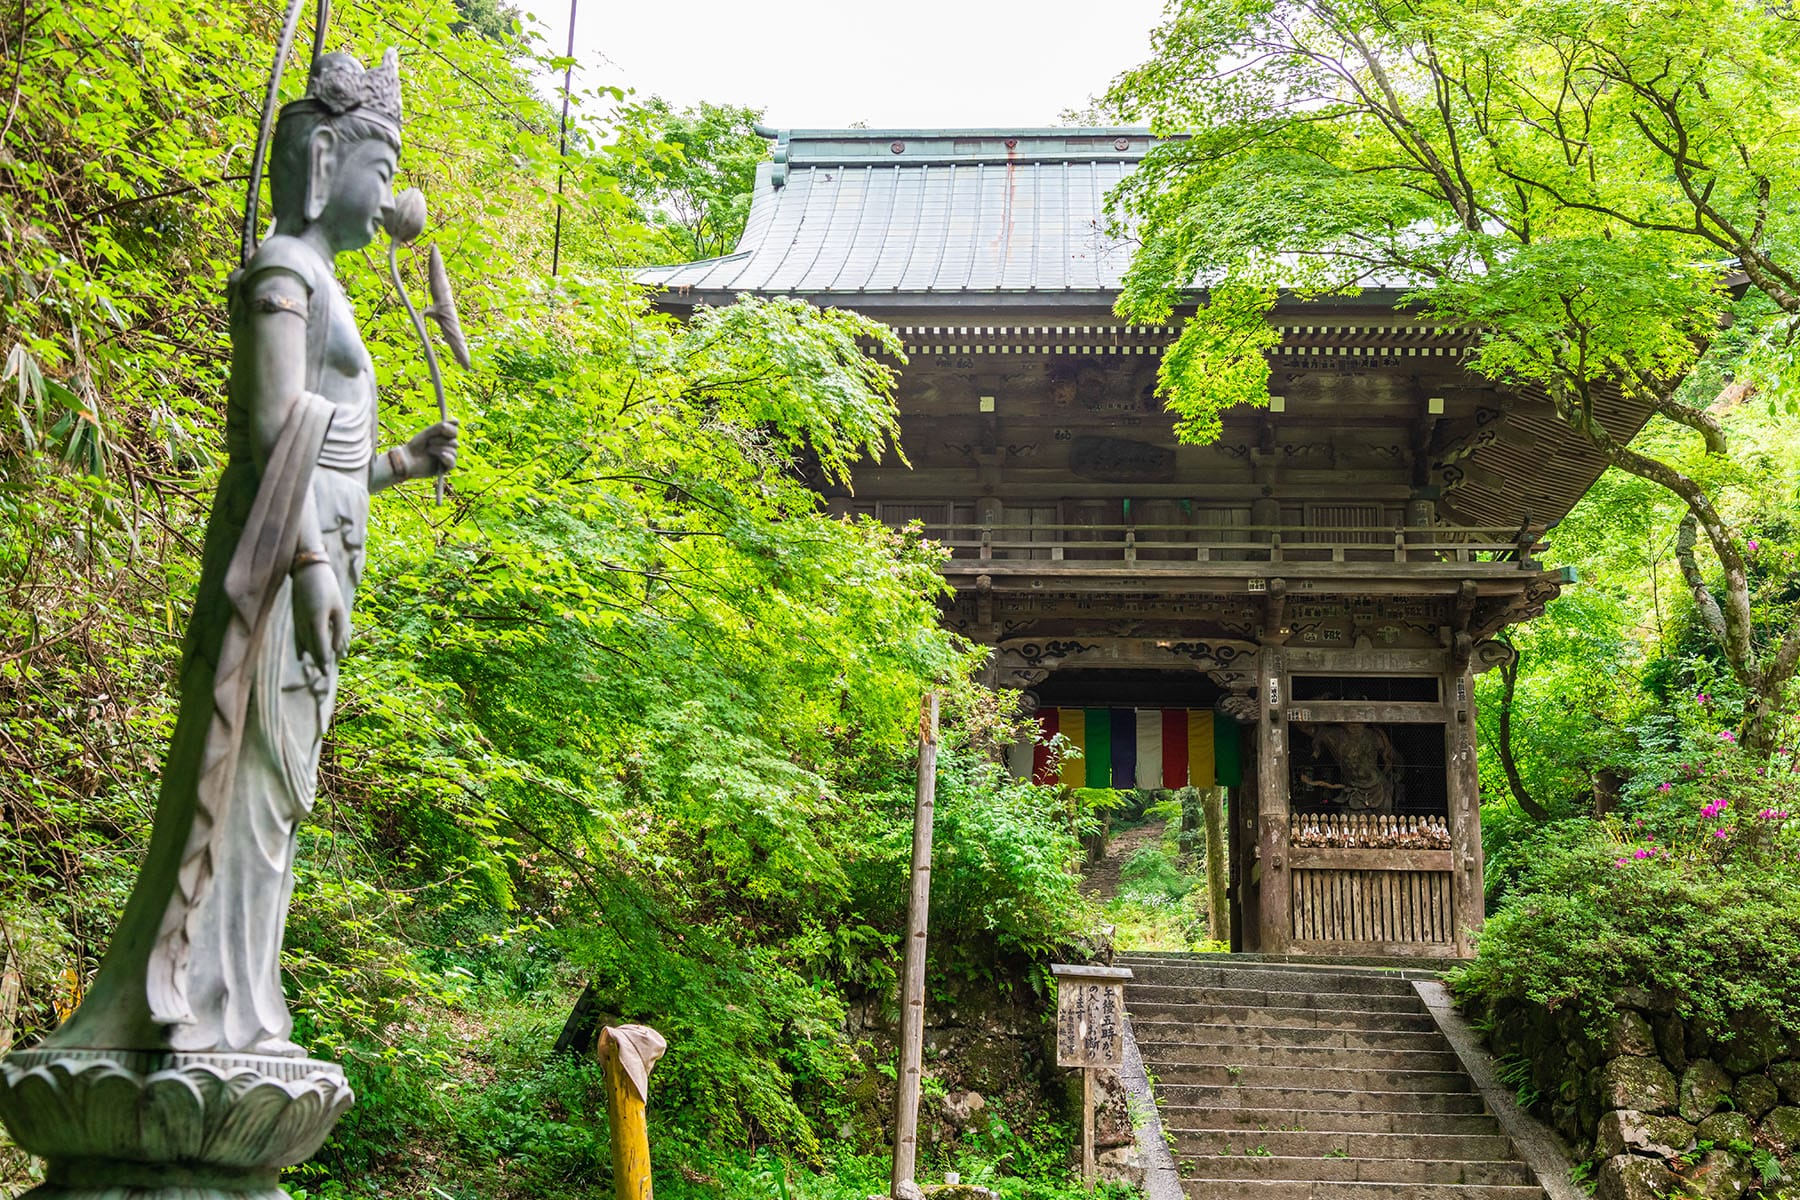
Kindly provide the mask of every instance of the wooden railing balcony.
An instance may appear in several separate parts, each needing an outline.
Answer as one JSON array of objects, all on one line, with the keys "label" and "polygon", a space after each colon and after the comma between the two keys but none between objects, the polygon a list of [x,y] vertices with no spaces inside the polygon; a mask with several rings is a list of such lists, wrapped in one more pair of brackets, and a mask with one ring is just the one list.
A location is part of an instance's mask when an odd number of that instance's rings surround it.
[{"label": "wooden railing balcony", "polygon": [[1534,556],[1544,548],[1535,531],[1438,526],[1382,529],[1319,526],[1257,525],[1210,527],[1163,525],[1089,525],[923,524],[924,535],[945,545],[953,556],[946,569],[957,572],[994,566],[1049,570],[1082,569],[1089,564],[1111,564],[1179,572],[1182,564],[1382,563],[1405,564],[1501,564],[1514,569],[1541,570]]}]

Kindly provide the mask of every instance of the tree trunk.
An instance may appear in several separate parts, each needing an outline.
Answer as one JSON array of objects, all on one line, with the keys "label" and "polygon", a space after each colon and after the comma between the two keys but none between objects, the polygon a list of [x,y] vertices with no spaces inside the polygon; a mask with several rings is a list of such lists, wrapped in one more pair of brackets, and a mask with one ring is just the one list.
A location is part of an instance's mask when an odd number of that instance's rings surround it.
[{"label": "tree trunk", "polygon": [[[1733,675],[1749,694],[1741,740],[1744,749],[1757,757],[1771,753],[1785,711],[1786,689],[1800,667],[1800,635],[1792,634],[1763,662],[1756,653],[1748,566],[1736,536],[1701,483],[1672,466],[1622,445],[1591,414],[1591,408],[1559,388],[1551,393],[1558,417],[1594,444],[1613,466],[1663,487],[1683,500],[1689,510],[1678,533],[1677,554],[1684,577],[1709,633],[1715,638]],[[1695,528],[1704,533],[1722,568],[1723,603],[1706,587],[1694,556]]]},{"label": "tree trunk", "polygon": [[14,1040],[22,985],[22,980],[17,957],[14,952],[10,939],[4,939],[4,933],[0,936],[0,978],[0,1058],[11,1049]]},{"label": "tree trunk", "polygon": [[1202,844],[1201,837],[1202,823],[1200,790],[1192,787],[1180,789],[1180,821],[1178,835],[1178,851],[1183,860],[1191,862]]},{"label": "tree trunk", "polygon": [[[1791,633],[1765,662],[1750,661],[1748,672],[1737,672],[1749,693],[1740,735],[1744,750],[1755,757],[1764,757],[1774,749],[1787,690],[1800,664],[1800,633]],[[1704,625],[1721,646],[1730,647],[1727,617],[1707,586],[1696,557],[1697,521],[1693,511],[1683,516],[1676,540],[1676,559]],[[1747,570],[1743,579],[1747,594]]]},{"label": "tree trunk", "polygon": [[1225,823],[1226,789],[1215,786],[1200,793],[1205,829],[1205,868],[1207,885],[1209,937],[1214,941],[1228,943],[1230,939],[1230,919],[1228,894],[1229,842]]},{"label": "tree trunk", "polygon": [[1765,757],[1774,750],[1781,727],[1781,718],[1786,709],[1786,693],[1800,667],[1800,631],[1788,635],[1761,670],[1746,711],[1741,743],[1747,752],[1757,757]]},{"label": "tree trunk", "polygon": [[1544,822],[1550,819],[1550,813],[1530,795],[1524,784],[1512,749],[1511,720],[1519,661],[1516,651],[1511,660],[1500,664],[1503,687],[1498,716],[1498,754],[1512,795],[1523,811],[1535,821]]}]

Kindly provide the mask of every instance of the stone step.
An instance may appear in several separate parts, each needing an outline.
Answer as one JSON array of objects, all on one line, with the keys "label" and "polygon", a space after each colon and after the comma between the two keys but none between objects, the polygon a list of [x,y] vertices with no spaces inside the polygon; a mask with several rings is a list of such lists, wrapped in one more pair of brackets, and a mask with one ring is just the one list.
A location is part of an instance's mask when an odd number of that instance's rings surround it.
[{"label": "stone step", "polygon": [[1390,960],[1311,960],[1287,956],[1157,954],[1122,955],[1116,962],[1135,973],[1125,992],[1133,1033],[1154,1084],[1160,1114],[1188,1200],[1544,1200],[1545,1194],[1486,1105],[1410,981],[1433,977],[1435,964],[1413,963],[1394,971]]},{"label": "stone step", "polygon": [[1375,1068],[1346,1068],[1326,1066],[1278,1066],[1226,1063],[1186,1065],[1153,1061],[1146,1057],[1146,1065],[1158,1086],[1209,1085],[1288,1088],[1356,1092],[1466,1093],[1475,1091],[1471,1079],[1462,1071],[1410,1071]]},{"label": "stone step", "polygon": [[1181,1180],[1187,1200],[1545,1200],[1545,1194],[1538,1185],[1520,1186],[1448,1184],[1410,1184],[1398,1189],[1392,1182],[1307,1181],[1193,1178]]},{"label": "stone step", "polygon": [[1436,1026],[1427,1012],[1371,1013],[1353,1009],[1305,1008],[1289,1006],[1221,1006],[1209,1004],[1158,1002],[1139,1002],[1127,997],[1127,1009],[1134,1022],[1164,1020],[1197,1024],[1244,1026],[1299,1026],[1320,1028],[1395,1031],[1422,1033],[1436,1032]]},{"label": "stone step", "polygon": [[1373,1013],[1426,1013],[1422,1003],[1408,985],[1405,994],[1379,994],[1335,990],[1336,979],[1318,981],[1323,986],[1315,988],[1298,987],[1282,990],[1227,987],[1169,986],[1129,983],[1125,990],[1129,1008],[1174,1003],[1228,1007],[1244,1006],[1340,1010]]},{"label": "stone step", "polygon": [[1407,959],[1401,960],[1386,956],[1269,955],[1250,953],[1202,953],[1171,951],[1133,951],[1114,957],[1113,965],[1127,966],[1150,965],[1215,965],[1228,967],[1281,968],[1318,971],[1385,973],[1412,977],[1433,978],[1462,961],[1452,957]]},{"label": "stone step", "polygon": [[1436,1184],[1465,1184],[1515,1186],[1534,1186],[1535,1180],[1528,1167],[1517,1161],[1430,1160],[1385,1158],[1295,1157],[1252,1154],[1245,1156],[1222,1156],[1192,1159],[1192,1170],[1183,1162],[1182,1175],[1217,1180],[1300,1180],[1313,1182],[1344,1181],[1383,1183],[1390,1185]]},{"label": "stone step", "polygon": [[1287,968],[1230,968],[1199,966],[1140,965],[1132,968],[1135,976],[1127,985],[1232,987],[1286,990],[1305,987],[1311,979],[1327,982],[1333,991],[1379,995],[1413,995],[1412,987],[1406,979],[1383,973],[1322,972]]},{"label": "stone step", "polygon": [[1143,1019],[1135,1011],[1131,1014],[1134,1036],[1140,1046],[1149,1043],[1165,1045],[1252,1045],[1360,1049],[1448,1051],[1448,1043],[1435,1028],[1431,1031],[1372,1029],[1341,1029],[1315,1026],[1254,1025],[1219,1025],[1196,1021]]},{"label": "stone step", "polygon": [[1461,1072],[1461,1064],[1451,1049],[1340,1047],[1325,1045],[1288,1045],[1233,1041],[1206,1043],[1191,1041],[1153,1041],[1139,1037],[1137,1043],[1144,1060],[1163,1068],[1180,1065],[1309,1066],[1361,1069]]},{"label": "stone step", "polygon": [[1439,1092],[1350,1090],[1325,1088],[1168,1084],[1158,1078],[1155,1084],[1156,1095],[1169,1105],[1196,1106],[1327,1110],[1349,1112],[1379,1111],[1418,1114],[1438,1113],[1473,1114],[1485,1112],[1480,1095],[1473,1092]]},{"label": "stone step", "polygon": [[1252,1108],[1233,1103],[1221,1105],[1181,1105],[1172,1102],[1158,1107],[1164,1129],[1177,1137],[1189,1134],[1235,1131],[1254,1132],[1421,1133],[1475,1137],[1498,1135],[1501,1129],[1494,1117],[1486,1113],[1465,1113],[1461,1114],[1283,1108]]},{"label": "stone step", "polygon": [[[1175,1135],[1174,1150],[1185,1171],[1193,1160],[1220,1155],[1241,1155],[1258,1148],[1278,1156],[1303,1157],[1346,1157],[1358,1159],[1404,1158],[1425,1161],[1498,1161],[1510,1159],[1514,1153],[1511,1141],[1502,1134],[1404,1133],[1262,1131],[1238,1129],[1181,1132]],[[1191,1173],[1204,1174],[1204,1163],[1193,1163]]]}]

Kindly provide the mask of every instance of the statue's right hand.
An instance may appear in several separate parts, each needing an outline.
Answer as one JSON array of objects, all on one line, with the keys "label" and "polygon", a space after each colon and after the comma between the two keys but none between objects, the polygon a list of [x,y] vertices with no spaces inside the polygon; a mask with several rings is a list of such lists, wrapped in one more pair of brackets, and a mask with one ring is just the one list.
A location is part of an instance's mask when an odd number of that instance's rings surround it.
[{"label": "statue's right hand", "polygon": [[303,565],[293,576],[294,622],[299,651],[307,655],[322,669],[342,655],[347,646],[350,629],[349,615],[335,572],[327,561]]}]

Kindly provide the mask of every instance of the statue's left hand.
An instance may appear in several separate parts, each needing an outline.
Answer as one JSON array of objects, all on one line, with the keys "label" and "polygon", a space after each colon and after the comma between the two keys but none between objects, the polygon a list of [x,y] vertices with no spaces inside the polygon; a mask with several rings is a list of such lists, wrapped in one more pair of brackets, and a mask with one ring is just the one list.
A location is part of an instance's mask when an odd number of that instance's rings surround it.
[{"label": "statue's left hand", "polygon": [[406,464],[406,479],[423,478],[447,474],[455,466],[458,444],[458,423],[456,418],[451,417],[432,425],[421,431],[408,441],[403,448]]},{"label": "statue's left hand", "polygon": [[346,649],[350,634],[349,614],[337,576],[327,561],[315,561],[299,567],[294,574],[292,598],[298,647],[302,654],[309,655],[321,669],[340,658]]}]

